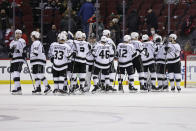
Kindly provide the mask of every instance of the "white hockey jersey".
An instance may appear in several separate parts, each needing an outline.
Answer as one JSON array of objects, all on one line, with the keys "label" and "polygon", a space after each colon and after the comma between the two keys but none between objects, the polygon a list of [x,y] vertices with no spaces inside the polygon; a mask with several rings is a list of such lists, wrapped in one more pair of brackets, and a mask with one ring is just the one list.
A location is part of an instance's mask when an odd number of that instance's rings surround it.
[{"label": "white hockey jersey", "polygon": [[169,48],[167,54],[167,62],[168,64],[175,63],[180,61],[180,56],[181,48],[179,44],[178,43],[174,44],[170,43],[168,45]]},{"label": "white hockey jersey", "polygon": [[24,58],[22,56],[24,47],[26,46],[26,43],[24,39],[20,38],[21,39],[11,41],[10,45],[10,49],[14,48],[14,51],[13,56],[11,62],[11,63],[20,62],[24,62]]},{"label": "white hockey jersey", "polygon": [[146,41],[148,42],[143,42],[143,46],[144,50],[141,54],[141,56],[143,63],[144,67],[146,65],[151,65],[149,64],[155,63],[155,58],[154,57],[156,48],[157,48],[156,44],[155,44],[151,41]]},{"label": "white hockey jersey", "polygon": [[74,50],[78,51],[77,52],[75,59],[76,62],[85,63],[86,63],[86,58],[87,54],[90,50],[89,44],[87,42],[83,41],[74,40],[73,45],[74,43]]},{"label": "white hockey jersey", "polygon": [[68,67],[69,60],[72,53],[71,48],[68,44],[69,43],[60,44],[57,42],[55,42],[51,44],[49,52],[51,58],[52,56],[54,59],[53,68],[58,71],[61,71],[67,69]]},{"label": "white hockey jersey", "polygon": [[127,67],[132,65],[132,60],[136,57],[138,53],[134,47],[133,45],[124,43],[120,43],[119,45],[118,43],[117,50],[118,66],[121,67]]},{"label": "white hockey jersey", "polygon": [[33,42],[31,46],[30,55],[30,61],[31,65],[34,65],[39,64],[45,66],[46,64],[46,57],[44,49],[42,43],[38,40],[37,40]]},{"label": "white hockey jersey", "polygon": [[155,52],[156,58],[155,56],[156,63],[165,64],[166,64],[166,58],[165,45],[161,44],[156,46],[158,47],[157,48]]},{"label": "white hockey jersey", "polygon": [[94,58],[92,54],[93,48],[95,47],[96,43],[95,43],[90,44],[89,42],[90,48],[90,50],[88,54],[87,52],[86,63],[89,65],[93,65],[94,61]]},{"label": "white hockey jersey", "polygon": [[137,40],[133,40],[129,43],[132,44],[138,53],[138,56],[143,50],[143,43]]},{"label": "white hockey jersey", "polygon": [[112,60],[113,62],[114,56],[114,50],[113,50],[111,45],[107,44],[102,44],[98,42],[95,46],[93,50],[92,54],[95,58],[95,61],[94,66],[102,69],[107,69],[110,67]]},{"label": "white hockey jersey", "polygon": [[[71,50],[72,53],[74,51],[74,47],[73,40],[69,39],[71,40],[66,41],[66,43],[70,46]],[[71,62],[73,59],[71,56],[69,60],[68,58],[68,63],[72,63]]]}]

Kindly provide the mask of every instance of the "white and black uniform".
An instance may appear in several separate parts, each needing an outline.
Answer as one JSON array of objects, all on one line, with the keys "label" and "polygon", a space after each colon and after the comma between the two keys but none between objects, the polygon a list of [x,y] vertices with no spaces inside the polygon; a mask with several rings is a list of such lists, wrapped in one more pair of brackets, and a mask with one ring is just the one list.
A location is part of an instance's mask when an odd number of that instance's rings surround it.
[{"label": "white and black uniform", "polygon": [[70,84],[76,85],[77,83],[77,74],[79,74],[80,85],[84,88],[85,83],[86,67],[86,58],[87,54],[90,50],[89,44],[87,42],[83,41],[74,40],[73,45],[74,43],[74,50],[77,52],[75,57],[73,58],[75,62],[73,72],[72,83]]},{"label": "white and black uniform", "polygon": [[155,56],[156,62],[156,70],[158,82],[159,89],[160,88],[168,86],[167,78],[165,74],[166,74],[166,63],[167,65],[166,60],[167,62],[166,57],[165,45],[161,44],[159,44],[158,43],[157,48],[155,52],[156,58]]},{"label": "white and black uniform", "polygon": [[169,78],[171,85],[171,87],[175,87],[175,86],[174,82],[176,81],[177,88],[178,87],[180,87],[181,75],[181,66],[180,55],[181,49],[179,44],[177,43],[174,44],[170,43],[168,45],[169,48],[167,52],[167,66]]},{"label": "white and black uniform", "polygon": [[121,85],[124,77],[122,76],[125,75],[125,71],[127,72],[129,80],[129,85],[130,83],[133,87],[134,85],[134,78],[133,76],[135,72],[135,69],[134,71],[132,60],[136,57],[138,53],[135,49],[133,45],[126,43],[120,43],[119,45],[118,43],[117,50],[118,66],[118,80],[118,82],[119,80]]},{"label": "white and black uniform", "polygon": [[20,71],[21,73],[23,62],[24,64],[23,50],[26,45],[26,43],[24,39],[21,38],[17,40],[13,40],[10,44],[10,49],[12,56],[10,71],[12,74],[14,82],[15,88],[16,91],[17,89],[17,88],[21,87],[20,82]]},{"label": "white and black uniform", "polygon": [[[115,71],[116,72],[114,65],[114,63],[112,60],[110,70],[110,76],[109,74],[110,78],[109,76],[110,80],[110,86],[112,86],[113,82],[114,84],[115,78],[115,73],[116,75]],[[112,39],[110,38],[107,39],[107,44],[109,44],[112,48],[115,56],[116,54],[116,46]],[[101,80],[104,84],[105,80],[105,79],[101,79]]]},{"label": "white and black uniform", "polygon": [[[63,90],[64,86],[64,79],[67,83],[67,75],[66,75],[68,67],[69,59],[71,57],[72,51],[71,53],[71,48],[67,43],[61,44],[57,42],[55,42],[51,44],[49,52],[50,56],[52,60],[53,65],[52,69],[53,67],[52,74],[53,72],[54,83],[55,89],[58,89]],[[67,84],[66,85],[67,87]]]},{"label": "white and black uniform", "polygon": [[99,80],[98,77],[99,73],[101,73],[104,78],[105,82],[104,84],[110,85],[108,84],[110,84],[109,77],[109,71],[111,64],[112,60],[113,62],[114,56],[114,51],[110,45],[106,43],[104,44],[98,42],[93,49],[93,52],[92,53],[94,57],[94,64],[95,68],[93,74],[94,85],[97,85]]},{"label": "white and black uniform", "polygon": [[138,74],[139,74],[139,80],[142,86],[143,84],[144,86],[144,71],[143,64],[141,59],[141,55],[140,55],[142,51],[143,53],[143,43],[139,42],[141,41],[135,40],[133,40],[129,43],[132,44],[138,53],[134,59],[132,61],[134,69],[136,69]]},{"label": "white and black uniform", "polygon": [[146,41],[148,42],[143,42],[144,47],[144,51],[141,54],[142,62],[143,62],[145,77],[144,75],[145,84],[147,81],[148,71],[150,71],[151,80],[154,87],[156,86],[156,67],[155,60],[154,56],[156,48],[157,48],[156,44],[155,44],[151,41]]},{"label": "white and black uniform", "polygon": [[46,57],[43,45],[42,44],[39,40],[37,40],[33,42],[31,46],[30,53],[30,61],[32,68],[32,73],[34,77],[36,86],[37,88],[40,87],[41,87],[41,81],[43,81],[44,86],[47,87],[48,87],[48,82],[45,76],[44,77],[45,69],[46,61]]},{"label": "white and black uniform", "polygon": [[[73,60],[72,55],[68,60],[68,64],[67,75],[69,79],[71,78],[71,74],[73,66]],[[66,41],[66,42],[70,47],[71,48],[71,52],[72,52],[74,51],[74,47],[73,40],[69,39],[71,40]],[[66,84],[66,83],[65,82],[65,84]]]},{"label": "white and black uniform", "polygon": [[96,43],[89,43],[90,47],[90,50],[88,54],[87,52],[86,61],[87,66],[86,71],[86,79],[87,85],[90,89],[91,81],[92,72],[94,69],[94,58],[92,54],[92,50],[94,47]]}]

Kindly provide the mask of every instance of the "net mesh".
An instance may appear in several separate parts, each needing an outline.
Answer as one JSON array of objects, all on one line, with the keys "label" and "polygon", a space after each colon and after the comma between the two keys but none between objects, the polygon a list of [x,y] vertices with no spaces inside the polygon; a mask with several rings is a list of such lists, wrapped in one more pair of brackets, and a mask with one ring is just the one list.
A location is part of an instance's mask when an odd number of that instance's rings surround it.
[{"label": "net mesh", "polygon": [[196,55],[189,55],[187,56],[186,57],[185,72],[185,78],[186,76],[185,81],[185,87],[196,87]]}]

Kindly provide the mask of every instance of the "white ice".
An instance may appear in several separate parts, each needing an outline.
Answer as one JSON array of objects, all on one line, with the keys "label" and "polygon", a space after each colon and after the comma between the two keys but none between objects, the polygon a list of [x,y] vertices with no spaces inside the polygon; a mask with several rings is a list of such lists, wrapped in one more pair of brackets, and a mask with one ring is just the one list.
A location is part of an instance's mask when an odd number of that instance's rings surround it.
[{"label": "white ice", "polygon": [[47,96],[31,96],[32,85],[23,85],[23,96],[14,96],[9,94],[9,85],[0,85],[0,131],[196,131],[196,88],[191,88],[183,89],[181,93],[170,93],[172,92],[164,93],[138,93],[134,94],[126,93],[122,94],[118,93],[114,94],[99,94],[91,95],[93,94],[69,96],[53,96],[52,94]]}]

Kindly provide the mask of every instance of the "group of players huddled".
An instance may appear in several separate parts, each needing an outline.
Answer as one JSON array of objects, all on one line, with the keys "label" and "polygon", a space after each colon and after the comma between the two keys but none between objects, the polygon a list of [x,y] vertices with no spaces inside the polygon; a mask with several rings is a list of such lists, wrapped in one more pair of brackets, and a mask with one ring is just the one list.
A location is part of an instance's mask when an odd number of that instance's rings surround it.
[{"label": "group of players huddled", "polygon": [[[34,94],[41,94],[41,80],[45,87],[44,93],[48,95],[52,90],[44,74],[46,63],[46,55],[49,57],[52,64],[52,70],[54,85],[53,94],[74,94],[77,92],[83,93],[91,91],[92,93],[101,92],[116,92],[115,83],[118,79],[118,92],[124,92],[123,85],[123,81],[126,75],[128,79],[128,87],[130,92],[137,92],[138,90],[134,85],[134,75],[137,70],[139,76],[140,90],[142,92],[157,91],[169,91],[168,85],[168,78],[169,79],[171,87],[171,91],[181,91],[180,83],[181,81],[181,70],[180,53],[181,49],[179,45],[176,41],[177,37],[176,34],[171,34],[163,41],[160,35],[154,35],[152,41],[147,34],[143,35],[140,41],[138,32],[133,32],[129,35],[125,35],[123,38],[123,42],[116,45],[110,37],[110,30],[104,30],[100,41],[93,41],[87,42],[85,33],[78,30],[74,36],[71,32],[62,31],[59,35],[58,33],[57,42],[51,43],[48,53],[46,54],[44,50],[43,45],[40,40],[40,33],[36,31],[31,32],[31,37],[32,43],[29,48],[25,47],[26,45],[25,41],[21,38],[22,31],[17,29],[15,32],[15,39],[10,44],[9,55],[11,59],[11,66],[10,70],[13,78],[15,87],[12,91],[12,94],[22,94],[22,91],[20,83],[20,74],[24,61],[27,64],[26,60],[28,52],[32,71],[31,72],[35,81],[35,89],[31,92]],[[94,87],[90,90],[92,78],[94,82]],[[114,61],[117,61],[117,69],[114,65]],[[166,70],[169,74],[167,79]],[[158,86],[156,86],[156,81],[158,81]],[[68,79],[70,82],[68,85]]]}]

